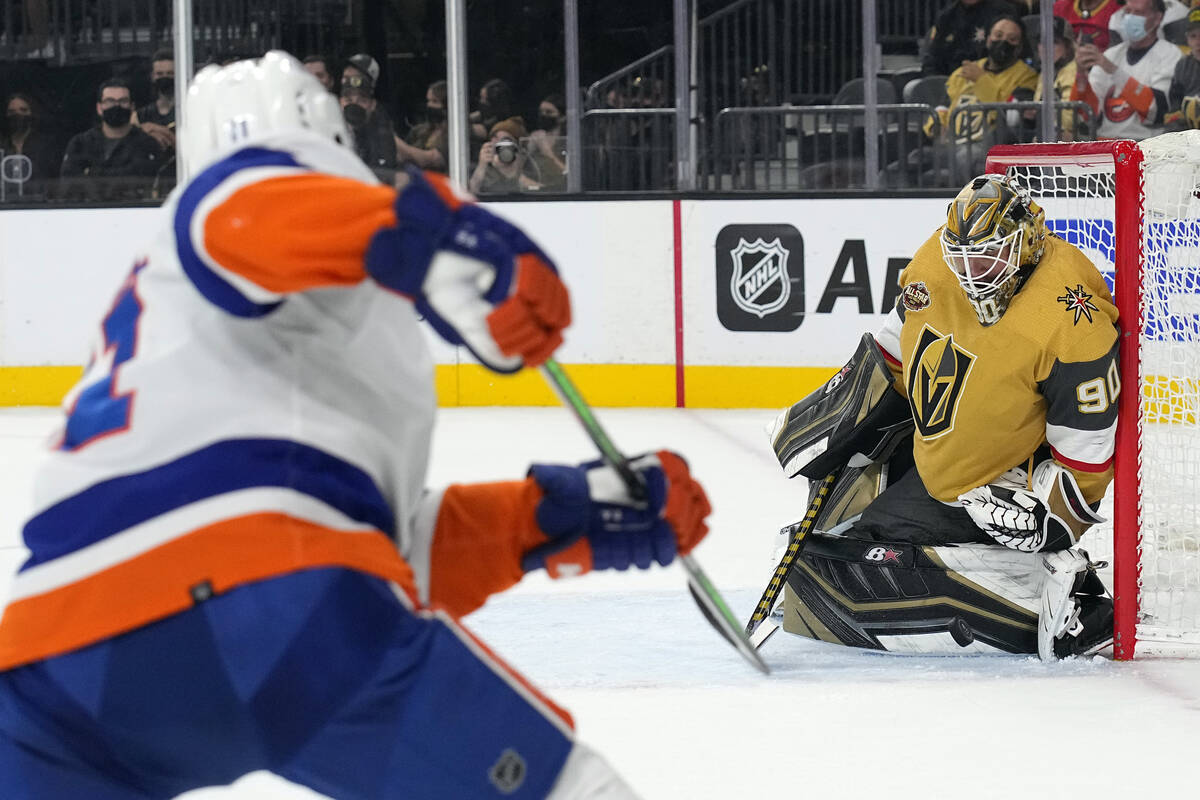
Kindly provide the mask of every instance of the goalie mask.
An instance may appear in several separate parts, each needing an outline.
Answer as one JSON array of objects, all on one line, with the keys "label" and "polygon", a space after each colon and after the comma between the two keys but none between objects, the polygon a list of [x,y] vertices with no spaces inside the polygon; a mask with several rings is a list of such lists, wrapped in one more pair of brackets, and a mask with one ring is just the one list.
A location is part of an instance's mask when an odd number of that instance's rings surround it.
[{"label": "goalie mask", "polygon": [[1042,256],[1046,234],[1044,212],[1031,198],[1027,190],[1006,176],[989,174],[975,178],[963,188],[949,206],[947,220],[940,237],[944,261],[957,277],[982,325],[989,326],[999,321],[1023,281]]}]

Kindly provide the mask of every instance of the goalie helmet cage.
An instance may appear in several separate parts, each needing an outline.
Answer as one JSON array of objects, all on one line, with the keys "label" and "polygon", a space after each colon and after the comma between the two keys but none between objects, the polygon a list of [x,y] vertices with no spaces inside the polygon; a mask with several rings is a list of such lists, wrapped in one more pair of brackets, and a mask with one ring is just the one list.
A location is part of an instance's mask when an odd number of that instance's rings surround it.
[{"label": "goalie helmet cage", "polygon": [[[1109,559],[1115,608],[1114,657],[1124,661],[1138,655],[1200,656],[1200,427],[1200,198],[1200,130],[1161,135],[1138,143],[1129,140],[996,146],[989,151],[986,171],[1010,174],[1026,186],[1046,211],[1048,229],[1081,248],[1106,275],[1119,312],[1120,385],[1110,377],[1105,386],[1080,385],[1080,405],[1103,403],[1120,387],[1113,481],[1100,512],[1113,523],[1096,526],[1081,543],[1096,560]],[[1062,300],[1069,312],[1081,304],[1066,286]]]}]

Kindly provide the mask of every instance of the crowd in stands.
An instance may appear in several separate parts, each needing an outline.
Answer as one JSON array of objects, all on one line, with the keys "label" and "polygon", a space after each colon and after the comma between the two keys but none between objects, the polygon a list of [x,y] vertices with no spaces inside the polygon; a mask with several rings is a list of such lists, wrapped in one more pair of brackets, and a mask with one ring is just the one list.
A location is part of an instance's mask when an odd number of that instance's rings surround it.
[{"label": "crowd in stands", "polygon": [[[0,158],[4,163],[2,200],[34,202],[49,200],[75,202],[120,203],[163,199],[175,184],[175,75],[173,54],[162,50],[151,57],[147,75],[154,95],[138,106],[129,82],[118,77],[105,80],[95,89],[94,124],[82,132],[66,131],[38,107],[30,92],[12,92],[5,100],[5,116],[0,131]],[[447,82],[438,80],[426,88],[423,107],[409,116],[417,119],[402,131],[376,94],[381,68],[372,56],[362,53],[349,57],[340,67],[325,55],[315,54],[302,59],[306,70],[338,98],[348,127],[353,131],[356,152],[383,182],[393,182],[406,165],[441,172],[448,172]],[[484,194],[517,191],[562,191],[566,186],[565,103],[561,95],[551,95],[540,103],[530,125],[515,107],[509,87],[500,78],[486,82],[469,120],[473,144],[480,161],[471,178],[472,189]]]},{"label": "crowd in stands", "polygon": [[[1039,0],[948,0],[921,44],[921,82],[937,88],[938,97],[917,100],[930,106],[918,148],[888,152],[882,163],[888,186],[952,186],[981,171],[988,148],[996,143],[1037,140],[1041,135],[1042,69],[1050,69],[1058,110],[1054,124],[1058,139],[1115,138],[1143,139],[1164,131],[1200,126],[1200,0],[1124,0],[1040,0],[1053,6],[1053,41],[1049,47],[1040,41]],[[110,77],[95,88],[94,124],[83,131],[64,131],[39,105],[32,90],[8,94],[0,134],[0,199],[53,200],[112,203],[163,199],[175,183],[175,69],[171,52],[155,52],[137,83]],[[495,77],[481,85],[469,115],[469,189],[480,195],[566,191],[565,99],[558,93],[543,98],[534,109],[520,109],[507,82]],[[439,80],[426,87],[423,105],[394,116],[379,98],[380,64],[361,52],[339,63],[320,53],[304,57],[304,67],[339,100],[358,154],[383,182],[392,182],[405,165],[448,172],[447,83]],[[675,121],[662,111],[673,106],[666,79],[646,76],[607,88],[598,106],[613,115],[593,121],[585,165],[592,173],[600,165],[610,183],[587,188],[665,188],[670,180],[673,137],[663,135]],[[767,93],[746,91],[742,103],[756,107]],[[760,67],[749,86],[766,86],[766,67]],[[150,96],[134,96],[148,82]]]}]

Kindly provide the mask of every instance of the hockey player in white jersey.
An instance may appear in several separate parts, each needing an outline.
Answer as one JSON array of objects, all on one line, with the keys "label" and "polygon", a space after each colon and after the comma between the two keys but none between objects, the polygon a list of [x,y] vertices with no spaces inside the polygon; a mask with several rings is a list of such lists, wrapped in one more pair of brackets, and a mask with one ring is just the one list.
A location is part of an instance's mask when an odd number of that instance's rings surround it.
[{"label": "hockey player in white jersey", "polygon": [[413,172],[400,190],[380,185],[356,157],[337,102],[289,55],[273,52],[261,59],[202,70],[190,89],[182,150],[194,177],[174,192],[103,321],[92,361],[66,401],[61,437],[36,477],[34,512],[23,530],[30,557],[17,575],[0,623],[0,782],[5,800],[168,798],[197,787],[228,783],[253,770],[269,770],[335,798],[630,798],[634,794],[599,756],[574,740],[571,718],[474,639],[457,620],[537,567],[558,575],[669,562],[705,536],[708,502],[681,457],[663,450],[634,461],[648,488],[648,503],[636,507],[599,464],[533,466],[524,480],[427,490],[424,481],[435,409],[433,365],[419,329],[419,314],[450,342],[465,345],[493,371],[511,372],[547,359],[570,319],[568,295],[549,259],[521,231],[457,194],[440,177]]}]

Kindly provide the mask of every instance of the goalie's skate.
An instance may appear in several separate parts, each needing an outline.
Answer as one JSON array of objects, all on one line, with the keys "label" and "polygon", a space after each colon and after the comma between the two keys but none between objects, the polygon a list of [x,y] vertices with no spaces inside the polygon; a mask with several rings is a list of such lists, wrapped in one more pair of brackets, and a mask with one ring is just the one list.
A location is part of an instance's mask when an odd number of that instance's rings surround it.
[{"label": "goalie's skate", "polygon": [[1095,571],[1104,563],[1093,564],[1084,550],[1070,549],[1050,553],[1043,560],[1043,566],[1047,573],[1042,591],[1038,628],[1038,653],[1042,660],[1054,660],[1076,655],[1092,655],[1112,643],[1113,605]]}]

